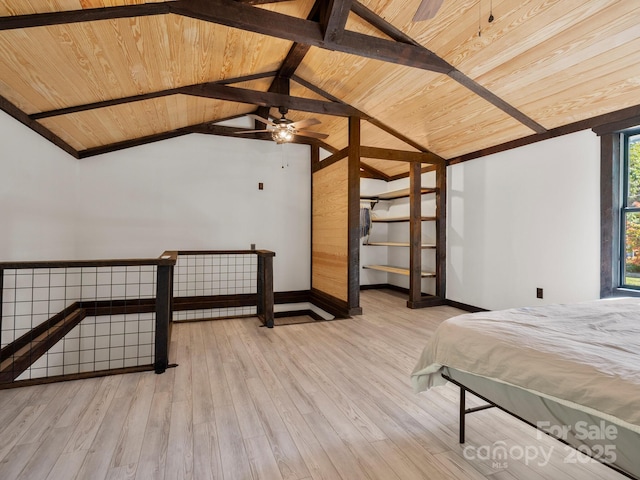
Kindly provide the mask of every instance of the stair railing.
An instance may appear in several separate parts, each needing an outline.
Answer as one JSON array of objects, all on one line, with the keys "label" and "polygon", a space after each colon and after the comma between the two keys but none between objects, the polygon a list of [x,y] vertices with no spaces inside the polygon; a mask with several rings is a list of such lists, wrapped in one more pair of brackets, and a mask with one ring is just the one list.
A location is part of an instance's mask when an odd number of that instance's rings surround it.
[{"label": "stair railing", "polygon": [[150,370],[161,373],[169,367],[169,349],[172,322],[244,316],[257,316],[264,326],[273,327],[273,252],[262,250],[209,250],[205,251],[166,251],[157,259],[139,259],[74,261],[0,262],[0,388],[128,372]]}]

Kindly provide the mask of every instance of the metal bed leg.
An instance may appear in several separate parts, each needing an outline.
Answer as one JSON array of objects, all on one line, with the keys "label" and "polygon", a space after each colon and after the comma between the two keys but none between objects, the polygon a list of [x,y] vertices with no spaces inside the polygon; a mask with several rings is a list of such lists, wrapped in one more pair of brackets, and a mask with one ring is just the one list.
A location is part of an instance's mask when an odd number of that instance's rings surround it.
[{"label": "metal bed leg", "polygon": [[465,428],[466,406],[466,389],[460,385],[460,391],[459,414],[459,443],[465,443]]}]

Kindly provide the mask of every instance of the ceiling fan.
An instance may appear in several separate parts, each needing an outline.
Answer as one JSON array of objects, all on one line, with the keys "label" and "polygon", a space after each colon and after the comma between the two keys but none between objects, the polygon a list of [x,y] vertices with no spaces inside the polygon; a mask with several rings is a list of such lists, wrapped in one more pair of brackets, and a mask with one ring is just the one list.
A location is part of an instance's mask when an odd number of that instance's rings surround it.
[{"label": "ceiling fan", "polygon": [[271,133],[272,139],[279,144],[291,142],[295,135],[304,136],[313,138],[324,139],[329,135],[317,132],[307,131],[303,129],[322,123],[314,118],[307,119],[296,122],[286,118],[288,109],[280,106],[279,111],[282,117],[273,121],[264,118],[254,114],[248,114],[248,116],[273,128],[264,130],[252,130],[237,132],[241,134],[248,133],[267,132]]},{"label": "ceiling fan", "polygon": [[444,0],[422,0],[413,18],[413,22],[428,20],[434,17],[440,8]]}]

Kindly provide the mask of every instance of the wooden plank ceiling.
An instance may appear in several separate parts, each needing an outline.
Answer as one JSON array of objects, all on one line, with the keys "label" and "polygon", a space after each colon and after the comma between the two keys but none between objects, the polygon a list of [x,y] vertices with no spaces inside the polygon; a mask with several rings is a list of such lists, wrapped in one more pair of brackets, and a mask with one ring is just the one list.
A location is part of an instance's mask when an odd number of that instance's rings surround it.
[{"label": "wooden plank ceiling", "polygon": [[[251,113],[279,118],[278,107],[286,106],[293,121],[317,117],[322,123],[309,129],[330,135],[323,141],[297,138],[335,152],[347,147],[347,116],[361,116],[364,146],[431,154],[429,158],[451,160],[526,137],[548,135],[550,131],[617,111],[635,111],[640,103],[640,2],[608,0],[529,0],[521,3],[510,0],[445,0],[432,20],[412,21],[421,0],[292,0],[288,1],[242,0],[0,0],[0,108],[78,158],[190,133],[237,135],[237,129],[214,124]],[[367,174],[389,179],[408,173],[407,162],[362,158]],[[243,137],[264,138],[255,133]]]}]

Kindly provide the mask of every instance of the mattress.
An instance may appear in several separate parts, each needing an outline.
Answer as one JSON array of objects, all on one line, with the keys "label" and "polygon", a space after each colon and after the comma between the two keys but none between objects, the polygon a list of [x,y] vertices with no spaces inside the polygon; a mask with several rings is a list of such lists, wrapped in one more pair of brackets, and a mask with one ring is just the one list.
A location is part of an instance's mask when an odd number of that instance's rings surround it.
[{"label": "mattress", "polygon": [[510,412],[545,430],[545,426],[570,444],[591,454],[604,463],[610,463],[629,475],[640,479],[640,315],[640,299],[620,298],[573,304],[551,305],[461,315],[447,320],[438,327],[424,349],[411,375],[415,391],[420,392],[445,383],[443,373]]},{"label": "mattress", "polygon": [[579,409],[636,432],[640,431],[640,299],[623,298],[566,305],[556,305],[460,315],[449,319],[439,325],[424,350],[411,375],[414,390],[422,391],[445,382],[440,374],[445,366],[524,389],[575,409]]}]

